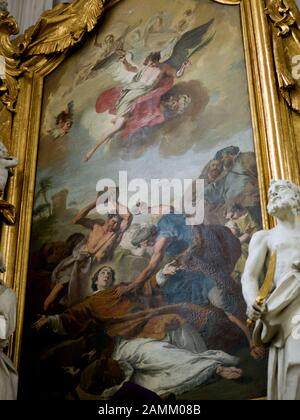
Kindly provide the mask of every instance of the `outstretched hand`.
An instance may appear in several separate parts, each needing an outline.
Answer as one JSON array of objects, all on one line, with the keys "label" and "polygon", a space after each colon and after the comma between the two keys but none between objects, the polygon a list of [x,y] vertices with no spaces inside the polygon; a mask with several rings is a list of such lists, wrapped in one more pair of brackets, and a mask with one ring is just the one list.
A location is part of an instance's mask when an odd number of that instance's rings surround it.
[{"label": "outstretched hand", "polygon": [[119,298],[127,294],[131,293],[137,289],[137,286],[133,283],[132,283],[128,285],[122,285],[116,288],[115,291],[115,295]]},{"label": "outstretched hand", "polygon": [[43,315],[33,324],[31,328],[36,331],[38,332],[39,331],[44,327],[47,326],[48,321],[48,317],[44,315]]},{"label": "outstretched hand", "polygon": [[178,266],[177,262],[178,261],[174,260],[167,264],[166,264],[162,271],[162,274],[166,276],[173,276],[181,269]]}]

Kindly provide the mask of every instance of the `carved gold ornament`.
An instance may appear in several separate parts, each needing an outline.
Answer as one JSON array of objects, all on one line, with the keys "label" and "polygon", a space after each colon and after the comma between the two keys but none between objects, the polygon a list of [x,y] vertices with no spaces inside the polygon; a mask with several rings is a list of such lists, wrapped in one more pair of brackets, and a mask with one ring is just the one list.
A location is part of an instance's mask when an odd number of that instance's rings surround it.
[{"label": "carved gold ornament", "polygon": [[18,91],[18,83],[16,77],[20,75],[21,71],[18,70],[19,64],[19,53],[18,49],[10,40],[10,35],[16,35],[19,30],[16,20],[11,16],[10,16],[8,11],[3,8],[0,8],[0,55],[3,59],[5,74],[3,74],[0,80],[0,98],[4,105],[7,106],[10,111],[14,111],[14,105],[17,99]]},{"label": "carved gold ornament", "polygon": [[92,30],[95,26],[104,9],[104,4],[109,2],[104,0],[75,0],[70,4],[59,4],[51,10],[44,12],[36,24],[26,31],[23,38],[19,44],[23,51],[23,55],[30,56],[45,54],[51,54],[57,52],[63,52],[80,41],[84,35]]},{"label": "carved gold ornament", "polygon": [[282,95],[292,109],[300,114],[300,72],[297,71],[296,65],[300,63],[300,14],[294,0],[266,0],[266,11],[272,26],[271,30],[272,34],[272,42],[275,65],[279,88]]}]

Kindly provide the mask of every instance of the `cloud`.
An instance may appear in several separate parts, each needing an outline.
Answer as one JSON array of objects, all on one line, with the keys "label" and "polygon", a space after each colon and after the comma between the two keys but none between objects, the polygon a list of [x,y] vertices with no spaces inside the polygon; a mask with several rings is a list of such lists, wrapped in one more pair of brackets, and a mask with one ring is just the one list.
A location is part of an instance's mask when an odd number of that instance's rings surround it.
[{"label": "cloud", "polygon": [[[173,33],[177,23],[183,18],[183,12],[189,8],[196,11],[189,21],[193,28],[213,18],[216,32],[214,39],[206,46],[191,57],[192,64],[181,79],[176,80],[174,91],[188,93],[192,99],[191,105],[184,114],[153,129],[142,129],[137,136],[126,141],[118,135],[106,146],[98,150],[92,160],[87,164],[83,164],[83,157],[99,138],[111,119],[109,115],[95,113],[95,103],[101,93],[117,84],[110,70],[101,71],[76,86],[73,80],[83,67],[98,60],[99,52],[92,37],[84,47],[70,57],[60,68],[47,78],[45,85],[44,102],[45,109],[42,120],[42,137],[39,155],[40,163],[45,168],[53,167],[53,175],[73,184],[75,178],[79,190],[86,191],[86,182],[96,182],[104,173],[109,174],[119,169],[131,168],[132,173],[138,173],[144,167],[153,166],[152,176],[163,165],[166,169],[169,165],[186,167],[191,159],[199,162],[199,167],[205,164],[203,159],[210,156],[225,145],[231,145],[234,138],[241,145],[245,144],[244,150],[253,150],[248,91],[239,8],[216,4],[209,0],[172,0],[164,11],[160,0],[145,1],[127,0],[108,13],[99,33],[99,42],[115,28],[122,28],[127,25],[136,26],[136,22],[142,21],[135,31],[140,31],[139,35],[144,36],[146,26],[155,14],[167,14],[168,30]],[[71,99],[75,102],[74,125],[68,136],[55,141],[45,134],[47,129],[53,128],[55,117]],[[132,52],[134,58],[147,56],[151,50],[144,46],[143,38],[139,38]]]}]

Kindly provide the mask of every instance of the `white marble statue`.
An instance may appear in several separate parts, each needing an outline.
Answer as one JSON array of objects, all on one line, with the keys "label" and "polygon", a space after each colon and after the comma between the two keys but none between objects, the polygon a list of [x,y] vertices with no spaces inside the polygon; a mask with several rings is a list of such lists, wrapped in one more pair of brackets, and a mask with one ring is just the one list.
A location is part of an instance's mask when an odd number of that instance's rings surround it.
[{"label": "white marble statue", "polygon": [[[8,340],[15,330],[16,318],[16,297],[15,293],[12,289],[8,288],[0,281],[0,400],[17,400],[18,375],[17,372],[9,358],[3,353],[8,344]],[[2,255],[0,253],[0,271],[2,274],[6,270]]]},{"label": "white marble statue", "polygon": [[9,169],[16,167],[18,163],[18,160],[14,157],[9,155],[6,147],[1,141],[0,143],[0,198],[3,196],[7,182]]},{"label": "white marble statue", "polygon": [[[256,322],[253,335],[255,344],[269,346],[268,380],[268,400],[300,400],[300,336],[299,332],[300,314],[300,224],[299,220],[300,208],[300,188],[289,181],[280,180],[271,182],[269,193],[268,213],[277,219],[277,226],[270,230],[259,231],[253,236],[249,248],[249,255],[242,279],[243,292],[248,308],[248,317]],[[275,252],[277,257],[275,273],[273,283],[269,296],[264,304],[260,306],[255,303],[259,292],[259,281],[263,272],[267,256]]]}]

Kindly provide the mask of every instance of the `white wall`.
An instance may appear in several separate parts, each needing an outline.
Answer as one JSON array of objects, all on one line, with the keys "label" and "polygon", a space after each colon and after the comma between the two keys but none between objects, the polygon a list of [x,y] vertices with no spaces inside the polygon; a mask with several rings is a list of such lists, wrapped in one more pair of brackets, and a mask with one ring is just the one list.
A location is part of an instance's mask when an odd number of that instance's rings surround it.
[{"label": "white wall", "polygon": [[51,9],[54,5],[59,3],[63,3],[64,1],[56,0],[7,0],[8,4],[8,8],[10,12],[17,20],[19,24],[20,28],[20,33],[23,33],[25,29],[26,29],[30,26],[35,23],[41,14],[44,10]]}]

